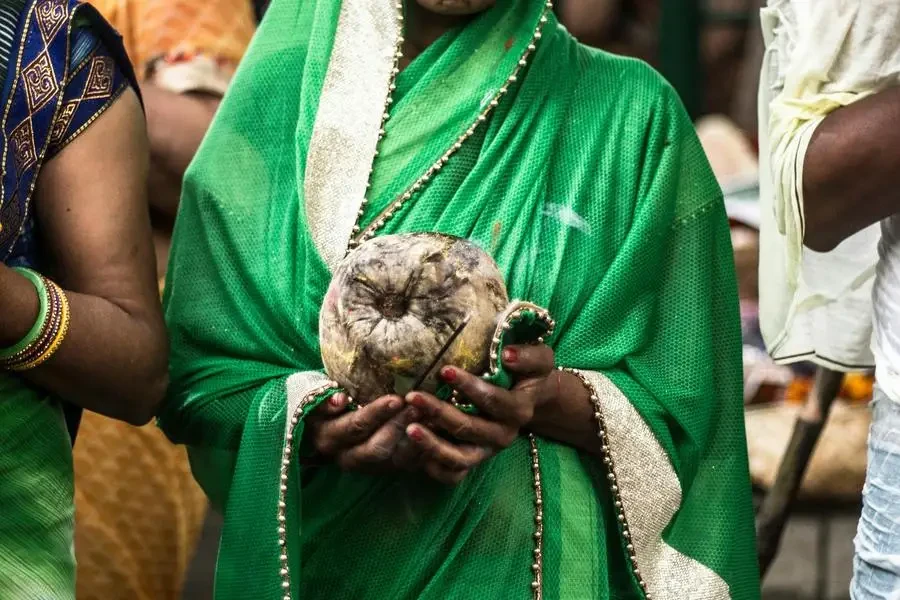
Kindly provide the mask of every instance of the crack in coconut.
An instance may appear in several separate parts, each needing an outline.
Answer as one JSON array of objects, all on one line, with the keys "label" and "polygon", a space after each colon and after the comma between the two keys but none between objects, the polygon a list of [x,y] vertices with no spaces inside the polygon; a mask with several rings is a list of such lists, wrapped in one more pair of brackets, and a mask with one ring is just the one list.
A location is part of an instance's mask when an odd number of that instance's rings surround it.
[{"label": "crack in coconut", "polygon": [[464,239],[442,234],[416,233],[376,237],[359,246],[344,259],[335,272],[320,313],[319,333],[322,358],[328,375],[360,403],[366,403],[384,395],[405,392],[402,386],[422,376],[459,324],[468,316],[469,323],[425,379],[421,390],[434,393],[438,386],[437,374],[443,366],[453,365],[474,373],[482,373],[488,366],[490,343],[500,314],[509,302],[502,275],[492,258],[479,247]]}]

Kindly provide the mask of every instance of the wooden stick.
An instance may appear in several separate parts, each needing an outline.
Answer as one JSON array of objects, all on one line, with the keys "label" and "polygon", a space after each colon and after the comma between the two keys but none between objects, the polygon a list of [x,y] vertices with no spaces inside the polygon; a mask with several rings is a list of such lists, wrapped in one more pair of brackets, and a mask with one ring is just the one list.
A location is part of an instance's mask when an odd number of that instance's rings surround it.
[{"label": "wooden stick", "polygon": [[774,483],[765,497],[757,515],[756,524],[758,557],[761,576],[765,576],[778,551],[785,525],[789,516],[814,449],[830,412],[831,407],[841,388],[845,374],[819,367],[816,374],[815,383],[804,408],[797,420],[789,443],[781,462]]}]

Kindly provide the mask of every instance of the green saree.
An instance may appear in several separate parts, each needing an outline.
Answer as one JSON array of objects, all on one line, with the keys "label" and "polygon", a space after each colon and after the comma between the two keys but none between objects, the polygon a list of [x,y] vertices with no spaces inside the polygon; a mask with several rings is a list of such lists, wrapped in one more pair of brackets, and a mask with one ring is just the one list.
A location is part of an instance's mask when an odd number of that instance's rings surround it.
[{"label": "green saree", "polygon": [[[439,39],[398,76],[383,141],[377,145],[397,34],[393,0],[275,0],[186,178],[166,288],[166,311],[172,338],[171,394],[159,422],[174,441],[189,445],[195,476],[226,517],[216,578],[216,598],[491,599],[662,598],[676,600],[759,599],[742,411],[740,333],[730,240],[722,199],[695,134],[674,92],[645,64],[580,47],[550,14],[535,52],[492,112],[489,105],[522,58],[546,7],[536,0],[504,0],[466,26]],[[473,240],[496,258],[512,296],[547,307],[558,325],[550,343],[560,366],[578,368],[599,399],[608,442],[606,457],[592,457],[549,439],[536,439],[544,497],[540,576],[534,577],[535,496],[530,443],[524,438],[450,489],[413,474],[373,477],[288,463],[284,523],[277,522],[282,454],[294,414],[293,445],[302,445],[303,418],[328,391],[317,340],[319,309],[334,266],[344,255],[364,193],[363,227],[383,218],[378,234],[436,230]],[[475,123],[471,135],[401,209],[389,208]]]}]

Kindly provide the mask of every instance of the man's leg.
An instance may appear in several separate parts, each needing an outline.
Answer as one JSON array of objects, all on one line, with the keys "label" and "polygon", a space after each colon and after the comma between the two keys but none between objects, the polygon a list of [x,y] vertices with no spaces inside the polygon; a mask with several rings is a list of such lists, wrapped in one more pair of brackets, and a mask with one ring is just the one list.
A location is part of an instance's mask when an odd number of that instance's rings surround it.
[{"label": "man's leg", "polygon": [[852,600],[900,600],[900,404],[892,401],[876,388],[873,403],[873,416],[869,434],[867,475],[863,493],[863,508],[855,541],[854,573],[850,588]]}]

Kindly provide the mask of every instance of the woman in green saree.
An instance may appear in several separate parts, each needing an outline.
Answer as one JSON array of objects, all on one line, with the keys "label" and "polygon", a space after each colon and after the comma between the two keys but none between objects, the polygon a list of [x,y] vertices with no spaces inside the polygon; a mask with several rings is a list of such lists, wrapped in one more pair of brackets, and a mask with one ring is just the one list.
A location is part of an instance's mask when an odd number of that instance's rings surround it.
[{"label": "woman in green saree", "polygon": [[[159,421],[173,440],[189,445],[195,475],[225,516],[216,580],[216,597],[316,599],[579,598],[759,599],[742,409],[739,318],[729,234],[722,199],[689,120],[672,89],[644,64],[581,47],[558,24],[547,4],[533,0],[442,2],[438,0],[275,0],[186,178],[166,289],[166,312],[172,340],[171,390]],[[382,398],[354,412],[322,370],[317,321],[331,273],[349,249],[374,235],[439,231],[475,241],[499,263],[511,295],[547,308],[557,324],[546,345],[516,346],[504,354],[502,369],[519,380],[510,391],[450,368],[443,377],[479,407],[483,416],[465,415],[425,394]],[[330,461],[308,460],[316,451]]]}]

